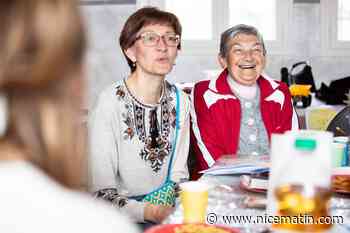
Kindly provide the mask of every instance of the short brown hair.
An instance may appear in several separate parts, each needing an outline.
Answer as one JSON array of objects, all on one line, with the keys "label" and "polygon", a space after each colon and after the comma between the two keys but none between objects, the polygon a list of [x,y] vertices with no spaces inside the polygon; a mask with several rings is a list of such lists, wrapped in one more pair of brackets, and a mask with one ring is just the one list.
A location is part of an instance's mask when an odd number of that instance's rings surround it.
[{"label": "short brown hair", "polygon": [[[138,10],[129,17],[124,25],[120,35],[119,40],[120,46],[126,59],[131,70],[132,73],[137,68],[133,66],[133,62],[127,57],[124,51],[133,46],[136,40],[137,34],[142,27],[154,24],[168,25],[174,29],[175,33],[181,37],[182,30],[181,25],[176,15],[172,14],[172,13],[160,10],[154,7],[145,7]],[[177,48],[181,50],[181,42]]]}]

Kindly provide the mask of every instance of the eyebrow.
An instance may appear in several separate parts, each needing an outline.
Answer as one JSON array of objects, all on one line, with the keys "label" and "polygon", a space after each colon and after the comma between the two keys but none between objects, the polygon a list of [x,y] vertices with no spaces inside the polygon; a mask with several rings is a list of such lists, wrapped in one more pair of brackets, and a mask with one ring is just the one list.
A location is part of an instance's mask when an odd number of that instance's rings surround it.
[{"label": "eyebrow", "polygon": [[[237,46],[238,46],[242,47],[243,45],[239,43],[236,42],[231,45],[232,47]],[[255,43],[255,45],[254,43],[252,47],[258,46],[262,46],[262,43],[258,42]]]},{"label": "eyebrow", "polygon": [[[148,30],[146,31],[141,31],[140,34],[147,33],[154,33],[160,35],[160,34],[154,31]],[[167,31],[163,34],[173,34],[177,35],[176,32],[172,31]]]}]

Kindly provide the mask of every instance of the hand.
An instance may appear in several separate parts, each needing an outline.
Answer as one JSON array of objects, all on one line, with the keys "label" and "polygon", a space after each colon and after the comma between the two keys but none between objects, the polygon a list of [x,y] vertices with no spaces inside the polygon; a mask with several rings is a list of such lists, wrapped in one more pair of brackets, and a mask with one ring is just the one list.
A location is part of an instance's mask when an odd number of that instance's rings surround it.
[{"label": "hand", "polygon": [[180,195],[180,191],[181,191],[179,184],[180,183],[176,183],[175,188],[174,186],[175,196],[177,199]]},{"label": "hand", "polygon": [[144,211],[144,219],[150,221],[157,223],[161,223],[164,219],[174,211],[174,207],[171,207],[159,205],[147,204]]}]

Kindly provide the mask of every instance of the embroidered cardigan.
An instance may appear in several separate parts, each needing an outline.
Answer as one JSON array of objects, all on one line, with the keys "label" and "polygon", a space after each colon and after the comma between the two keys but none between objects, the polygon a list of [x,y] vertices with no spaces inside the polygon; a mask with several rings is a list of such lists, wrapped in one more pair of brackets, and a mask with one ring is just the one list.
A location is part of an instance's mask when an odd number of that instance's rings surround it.
[{"label": "embroidered cardigan", "polygon": [[[178,140],[174,149],[173,146],[175,134],[176,98],[175,87],[166,82],[160,103],[156,106],[146,106],[136,100],[127,89],[124,81],[120,81],[105,89],[100,95],[97,104],[89,118],[89,137],[90,141],[89,166],[89,190],[93,192],[107,190],[103,195],[107,199],[113,202],[120,194],[128,197],[146,194],[161,186],[165,180],[171,151],[175,150],[171,174],[171,180],[177,182],[188,177],[187,159],[189,147],[189,109],[190,105],[189,98],[184,92],[180,91],[180,106]],[[119,209],[140,223],[144,220],[144,203],[129,199],[127,204]],[[150,136],[151,111],[156,109],[159,134],[156,150],[151,148],[152,140]],[[115,190],[114,194],[111,190]]]},{"label": "embroidered cardigan", "polygon": [[[193,140],[194,151],[196,155],[197,163],[195,170],[198,171],[205,169],[213,165],[216,160],[222,155],[227,154],[234,154],[237,152],[240,133],[241,111],[240,101],[232,92],[227,81],[228,72],[226,68],[216,79],[200,81],[196,84],[192,93],[193,97],[192,99],[194,107],[191,113],[192,121],[192,127],[191,140]],[[293,109],[291,98],[288,88],[285,84],[264,76],[260,76],[257,82],[260,89],[260,107],[263,120],[269,139],[272,133],[282,133],[292,128],[292,122],[292,118],[296,118],[295,111]],[[294,119],[293,122],[298,122]]]}]

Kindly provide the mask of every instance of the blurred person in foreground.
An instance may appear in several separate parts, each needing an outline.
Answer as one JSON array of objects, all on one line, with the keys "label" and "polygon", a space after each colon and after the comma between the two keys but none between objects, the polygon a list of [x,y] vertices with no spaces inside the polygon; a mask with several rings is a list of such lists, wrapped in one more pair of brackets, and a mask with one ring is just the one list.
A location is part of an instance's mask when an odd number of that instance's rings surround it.
[{"label": "blurred person in foreground", "polygon": [[192,128],[195,154],[197,159],[197,171],[211,167],[220,156],[230,154],[234,156],[241,155],[261,156],[269,154],[269,142],[272,133],[282,133],[292,128],[292,118],[295,118],[290,93],[286,85],[267,76],[264,72],[266,60],[266,51],[263,39],[257,29],[251,26],[241,24],[228,29],[221,34],[220,49],[218,60],[223,70],[217,78],[196,83],[193,92],[193,100],[194,110],[192,116],[193,123]]},{"label": "blurred person in foreground", "polygon": [[138,10],[129,17],[124,25],[120,35],[119,42],[128,64],[131,72],[121,80],[112,84],[102,91],[98,99],[97,104],[89,119],[90,155],[89,167],[90,173],[90,189],[95,195],[118,205],[121,211],[127,213],[138,223],[148,222],[159,223],[172,211],[175,200],[177,182],[188,178],[187,159],[189,144],[189,109],[190,103],[187,95],[176,87],[165,80],[167,74],[172,70],[180,47],[181,33],[181,25],[175,15],[152,7],[146,7]]},{"label": "blurred person in foreground", "polygon": [[138,232],[127,219],[103,203],[94,200],[86,195],[73,191],[80,183],[81,166],[80,161],[82,150],[76,147],[77,111],[81,108],[82,98],[75,91],[85,84],[82,75],[82,66],[85,47],[85,35],[79,11],[75,1],[51,0],[5,0],[0,3],[0,175],[1,190],[0,195],[0,232],[46,232],[111,232]]}]

